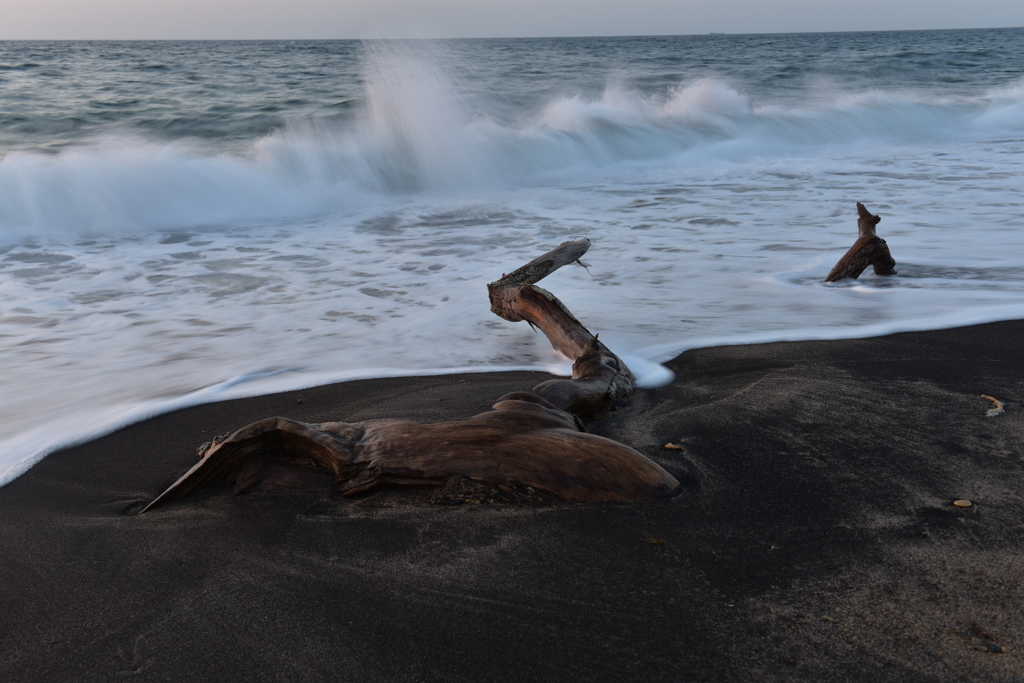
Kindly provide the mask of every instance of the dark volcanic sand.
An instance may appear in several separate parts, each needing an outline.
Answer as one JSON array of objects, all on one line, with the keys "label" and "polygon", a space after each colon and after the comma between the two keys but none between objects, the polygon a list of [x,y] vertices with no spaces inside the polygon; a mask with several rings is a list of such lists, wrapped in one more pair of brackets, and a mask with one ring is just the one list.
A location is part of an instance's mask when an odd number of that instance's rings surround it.
[{"label": "dark volcanic sand", "polygon": [[[314,681],[634,680],[639,681],[1024,680],[1024,352],[1024,321],[863,340],[772,344],[691,351],[669,364],[678,376],[671,386],[641,393],[591,428],[629,444],[663,464],[685,484],[678,498],[652,503],[433,507],[424,504],[426,493],[390,491],[348,500],[326,491],[261,492],[235,497],[223,489],[206,491],[142,516],[136,513],[192,464],[198,443],[262,417],[282,415],[310,422],[405,416],[425,422],[463,417],[485,409],[505,391],[528,388],[547,376],[523,373],[362,381],[192,408],[150,420],[48,458],[0,492],[0,681]],[[987,418],[983,392],[1006,402],[1005,414]],[[965,510],[951,504],[962,497],[976,503]]]}]

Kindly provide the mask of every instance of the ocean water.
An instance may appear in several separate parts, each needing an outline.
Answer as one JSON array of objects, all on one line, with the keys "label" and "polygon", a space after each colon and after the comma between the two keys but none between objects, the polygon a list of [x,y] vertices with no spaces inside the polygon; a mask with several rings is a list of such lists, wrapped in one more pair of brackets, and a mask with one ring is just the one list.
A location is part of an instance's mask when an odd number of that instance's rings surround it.
[{"label": "ocean water", "polygon": [[[484,285],[565,240],[589,236],[588,268],[566,267],[543,283],[651,385],[668,379],[659,362],[695,346],[774,340],[841,338],[1024,317],[1024,29],[958,31],[568,39],[329,42],[0,42],[0,485],[56,449],[174,407],[349,378],[511,368],[569,369],[541,335],[490,314]],[[878,213],[900,275],[825,285],[822,278],[856,238],[856,201]]]}]

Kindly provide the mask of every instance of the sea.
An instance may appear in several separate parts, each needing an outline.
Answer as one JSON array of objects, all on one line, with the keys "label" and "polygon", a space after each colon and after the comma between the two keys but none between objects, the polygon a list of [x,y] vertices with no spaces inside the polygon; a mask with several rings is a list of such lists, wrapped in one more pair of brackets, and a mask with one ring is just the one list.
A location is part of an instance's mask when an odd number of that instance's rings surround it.
[{"label": "sea", "polygon": [[[594,243],[581,265],[565,267],[541,283],[630,365],[645,387],[672,379],[661,363],[692,347],[767,341],[847,338],[1024,318],[1024,28],[902,32],[523,39],[204,42],[0,42],[0,484],[9,482],[47,454],[159,413],[195,404],[357,378],[515,369],[569,373],[569,364],[526,324],[510,324],[489,312],[486,284],[564,241],[587,237]],[[882,217],[878,230],[897,262],[898,275],[824,284],[824,277],[857,237],[857,201]]]}]

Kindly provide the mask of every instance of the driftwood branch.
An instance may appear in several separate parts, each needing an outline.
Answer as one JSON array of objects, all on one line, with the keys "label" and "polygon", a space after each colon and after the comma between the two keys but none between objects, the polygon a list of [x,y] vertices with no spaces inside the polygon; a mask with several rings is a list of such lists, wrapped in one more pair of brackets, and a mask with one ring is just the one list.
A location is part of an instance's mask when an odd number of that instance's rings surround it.
[{"label": "driftwood branch", "polygon": [[834,267],[826,277],[825,282],[832,282],[847,278],[857,278],[869,266],[873,266],[875,274],[881,276],[896,275],[895,267],[896,263],[892,257],[885,241],[876,235],[875,227],[882,219],[877,215],[871,214],[864,205],[858,202],[858,239]]},{"label": "driftwood branch", "polygon": [[384,485],[428,487],[435,491],[431,502],[456,503],[469,499],[501,502],[638,500],[675,495],[679,482],[657,464],[623,444],[584,432],[578,417],[590,417],[607,409],[613,399],[632,393],[635,379],[624,363],[588,331],[557,298],[534,284],[561,267],[578,260],[591,246],[587,239],[565,243],[488,286],[492,311],[509,321],[526,321],[540,329],[556,349],[574,361],[572,379],[554,379],[539,384],[530,392],[517,392],[500,397],[491,410],[460,421],[424,425],[402,420],[378,420],[355,424],[338,422],[310,425],[278,416],[260,421],[199,447],[197,463],[142,511],[172,501],[220,480],[233,484],[235,492],[292,488],[334,487],[348,497]]},{"label": "driftwood branch", "polygon": [[492,312],[509,321],[526,321],[542,331],[555,349],[573,361],[573,375],[571,380],[550,380],[534,387],[533,392],[543,397],[557,407],[582,417],[591,417],[607,409],[613,400],[630,395],[634,390],[635,378],[624,363],[580,323],[555,296],[534,284],[561,267],[579,260],[592,245],[588,239],[562,243],[556,248],[515,271],[488,285]]},{"label": "driftwood branch", "polygon": [[525,319],[515,309],[513,302],[519,288],[535,284],[561,267],[578,261],[589,250],[591,243],[589,239],[583,239],[566,242],[494,282],[488,284],[488,289],[492,312],[508,321],[517,322]]}]

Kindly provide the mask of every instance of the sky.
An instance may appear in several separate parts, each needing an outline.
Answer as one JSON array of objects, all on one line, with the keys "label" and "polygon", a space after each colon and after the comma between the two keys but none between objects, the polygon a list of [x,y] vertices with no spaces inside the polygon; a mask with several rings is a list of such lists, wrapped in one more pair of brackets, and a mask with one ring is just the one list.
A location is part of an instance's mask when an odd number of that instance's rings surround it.
[{"label": "sky", "polygon": [[713,32],[760,33],[1004,27],[1024,27],[1024,1],[1018,0],[812,0],[515,0],[4,0],[0,21],[0,39],[335,39],[398,36],[436,38],[701,34]]}]

